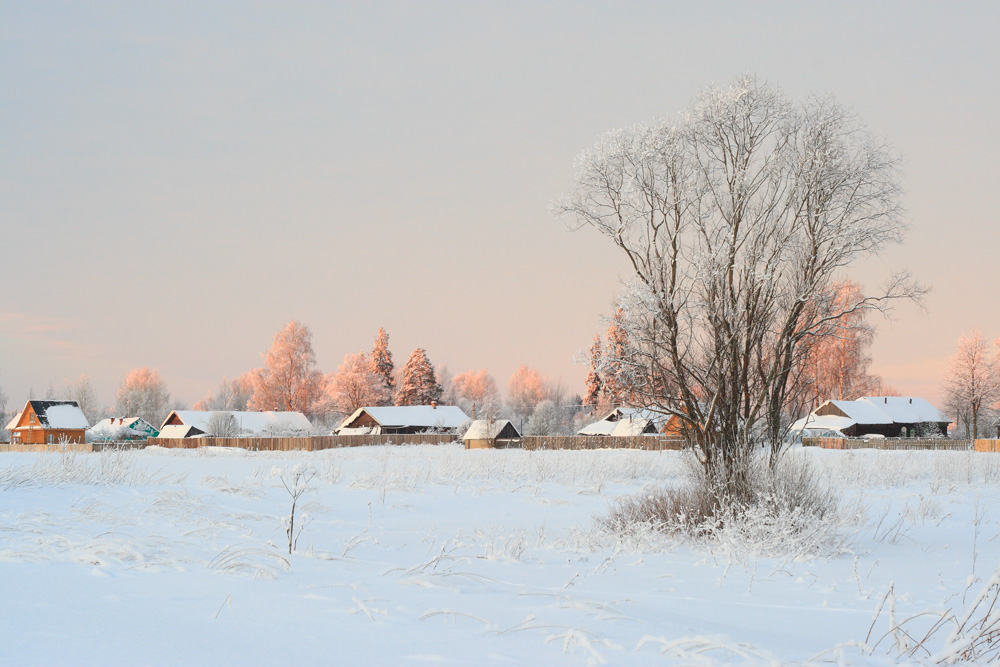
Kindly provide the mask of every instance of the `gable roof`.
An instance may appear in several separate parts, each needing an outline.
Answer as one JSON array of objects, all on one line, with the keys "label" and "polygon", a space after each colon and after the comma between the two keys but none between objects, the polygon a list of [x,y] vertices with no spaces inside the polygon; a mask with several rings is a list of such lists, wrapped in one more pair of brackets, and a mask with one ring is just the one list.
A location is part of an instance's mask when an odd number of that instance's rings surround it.
[{"label": "gable roof", "polygon": [[422,405],[418,406],[373,406],[359,408],[341,424],[344,428],[365,412],[382,427],[402,428],[407,427],[430,428],[457,428],[471,420],[458,406],[440,406]]},{"label": "gable roof", "polygon": [[515,427],[509,420],[474,420],[463,437],[463,440],[489,440],[496,439],[509,424],[518,438],[520,434]]},{"label": "gable roof", "polygon": [[37,417],[39,425],[44,428],[73,430],[90,428],[89,422],[76,401],[64,400],[32,400],[27,402],[31,407]]},{"label": "gable roof", "polygon": [[276,411],[257,412],[253,411],[210,411],[176,410],[171,412],[164,421],[165,426],[175,414],[183,425],[195,426],[203,433],[210,432],[209,424],[215,414],[230,414],[234,417],[242,432],[253,433],[262,433],[280,431],[308,431],[312,429],[312,425],[302,412]]}]

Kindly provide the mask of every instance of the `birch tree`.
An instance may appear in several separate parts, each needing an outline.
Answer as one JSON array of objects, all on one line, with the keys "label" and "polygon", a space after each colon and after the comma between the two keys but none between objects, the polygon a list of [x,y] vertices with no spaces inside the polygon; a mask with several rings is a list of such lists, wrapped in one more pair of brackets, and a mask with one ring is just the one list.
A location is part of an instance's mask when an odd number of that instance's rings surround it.
[{"label": "birch tree", "polygon": [[747,75],[727,86],[707,88],[682,116],[608,132],[578,157],[576,185],[554,208],[575,220],[576,226],[597,229],[624,255],[631,268],[631,279],[620,303],[631,350],[632,389],[638,403],[682,419],[706,471],[736,488],[744,482],[752,452],[767,446],[773,466],[781,454],[787,392],[809,340],[827,333],[826,324],[848,312],[887,310],[896,299],[919,298],[921,291],[906,272],[892,274],[878,294],[835,307],[832,285],[851,262],[902,241],[904,231],[897,157],[885,143],[873,137],[851,111],[825,96],[793,102],[781,92]]},{"label": "birch tree", "polygon": [[366,352],[362,351],[358,353],[346,355],[337,372],[328,379],[329,397],[336,411],[349,416],[361,407],[384,405],[387,401],[384,379],[374,371]]},{"label": "birch tree", "polygon": [[980,426],[986,424],[992,415],[992,408],[1000,399],[1000,359],[979,330],[974,330],[959,339],[957,351],[951,360],[943,382],[946,399],[946,406],[967,435],[974,439],[978,439]]},{"label": "birch tree", "polygon": [[115,414],[124,417],[140,417],[153,426],[158,427],[166,417],[170,409],[170,395],[158,371],[147,366],[130,370],[120,384],[116,396]]},{"label": "birch tree", "polygon": [[281,331],[275,335],[271,348],[264,356],[266,367],[252,372],[253,395],[247,403],[250,410],[298,411],[311,415],[323,396],[325,387],[324,375],[315,368],[315,356],[311,341],[312,334],[308,327],[293,320]]}]

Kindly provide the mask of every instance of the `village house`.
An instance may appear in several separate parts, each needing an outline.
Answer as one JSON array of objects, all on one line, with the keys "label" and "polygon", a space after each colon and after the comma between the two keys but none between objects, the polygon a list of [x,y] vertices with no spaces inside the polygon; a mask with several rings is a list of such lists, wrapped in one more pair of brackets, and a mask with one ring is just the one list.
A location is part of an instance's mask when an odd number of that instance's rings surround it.
[{"label": "village house", "polygon": [[[160,428],[160,437],[191,437],[191,435],[174,435],[182,431],[170,428],[164,436],[165,427],[174,426],[195,427],[199,434],[218,435],[212,431],[218,424],[232,424],[232,432],[225,435],[259,437],[273,437],[309,434],[314,426],[303,413],[291,411],[212,411],[174,410],[166,418]],[[183,433],[192,433],[189,429]]]},{"label": "village house", "polygon": [[622,437],[644,435],[662,435],[681,438],[681,419],[675,415],[668,415],[648,409],[619,407],[614,410],[603,418],[584,427],[578,431],[578,435],[589,436],[609,436]]},{"label": "village house", "polygon": [[159,436],[159,430],[140,417],[112,417],[101,420],[90,429],[89,439],[94,442],[114,442],[140,440]]},{"label": "village house", "polygon": [[432,404],[417,406],[372,406],[359,408],[341,424],[336,433],[340,435],[371,434],[413,434],[426,432],[455,433],[458,428],[468,423],[470,419],[458,406],[442,406]]},{"label": "village house", "polygon": [[11,442],[23,444],[72,443],[83,443],[86,439],[86,432],[91,426],[76,401],[62,400],[28,400],[23,408],[5,428],[11,433]]},{"label": "village house", "polygon": [[521,435],[513,424],[508,420],[474,420],[462,438],[466,449],[506,448],[520,445]]},{"label": "village house", "polygon": [[837,400],[828,400],[807,416],[795,422],[790,429],[793,437],[811,436],[838,435],[854,438],[869,436],[898,438],[915,437],[947,437],[947,430],[950,420],[924,398],[881,396],[877,397],[863,397],[853,401]]}]

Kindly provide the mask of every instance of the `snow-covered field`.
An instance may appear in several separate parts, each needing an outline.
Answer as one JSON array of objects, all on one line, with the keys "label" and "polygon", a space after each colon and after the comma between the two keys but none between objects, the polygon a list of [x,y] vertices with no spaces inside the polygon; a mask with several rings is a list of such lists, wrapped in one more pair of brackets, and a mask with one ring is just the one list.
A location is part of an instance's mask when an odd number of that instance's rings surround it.
[{"label": "snow-covered field", "polygon": [[[251,453],[210,448],[192,451],[161,450],[78,455],[0,454],[0,664],[283,664],[584,664],[817,663],[890,664],[944,650],[950,625],[928,638],[912,658],[901,657],[948,608],[957,614],[972,602],[1000,565],[1000,455],[945,452],[801,451],[842,494],[839,538],[817,552],[807,539],[755,550],[753,543],[680,544],[641,530],[624,542],[595,529],[594,520],[618,496],[681,479],[681,454],[625,451],[465,451],[457,446],[404,446],[332,450],[314,453]],[[296,510],[297,549],[289,556],[286,523],[292,500],[286,486],[297,468],[312,476]],[[894,634],[890,626],[914,616]]]}]

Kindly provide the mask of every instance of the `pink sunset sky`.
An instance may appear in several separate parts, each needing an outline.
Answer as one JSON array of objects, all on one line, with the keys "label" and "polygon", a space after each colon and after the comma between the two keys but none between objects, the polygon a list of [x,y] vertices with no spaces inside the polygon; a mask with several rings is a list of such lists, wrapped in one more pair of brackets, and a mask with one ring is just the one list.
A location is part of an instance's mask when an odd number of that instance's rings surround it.
[{"label": "pink sunset sky", "polygon": [[795,97],[830,91],[903,154],[910,233],[904,244],[859,265],[847,276],[873,288],[893,269],[908,268],[933,290],[922,308],[902,307],[893,322],[879,321],[873,369],[902,392],[940,402],[939,379],[962,331],[979,327],[990,340],[1000,336],[997,299],[1000,211],[1000,3],[758,3],[4,3],[0,13],[0,241],[5,299],[0,304],[0,383],[13,405],[86,372],[106,404],[130,367],[155,366],[175,398],[190,404],[228,378],[258,365],[275,332],[293,318],[312,328],[319,369],[333,371],[346,353],[370,348],[376,328],[385,326],[398,365],[418,346],[453,372],[488,368],[502,387],[519,364],[531,365],[581,394],[587,368],[573,361],[599,330],[627,268],[606,240],[591,231],[571,232],[546,209],[572,182],[574,156],[608,129],[679,112],[705,87],[751,71]]}]

